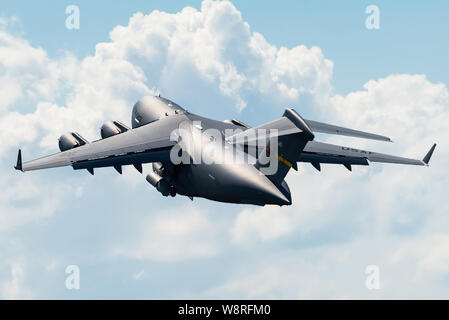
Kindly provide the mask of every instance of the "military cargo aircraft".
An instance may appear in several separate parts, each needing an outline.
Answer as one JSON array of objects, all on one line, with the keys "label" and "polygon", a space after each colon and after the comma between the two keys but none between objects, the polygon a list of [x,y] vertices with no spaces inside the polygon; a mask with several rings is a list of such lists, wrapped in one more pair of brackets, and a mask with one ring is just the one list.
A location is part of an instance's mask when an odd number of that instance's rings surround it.
[{"label": "military cargo aircraft", "polygon": [[132,165],[142,174],[142,164],[152,163],[153,171],[146,176],[147,181],[165,196],[183,195],[190,198],[199,197],[221,202],[260,205],[290,205],[292,202],[290,190],[284,179],[291,168],[297,170],[297,162],[307,162],[320,171],[322,164],[339,164],[352,171],[352,165],[367,165],[371,162],[378,162],[427,166],[437,144],[434,144],[422,160],[405,158],[315,141],[315,132],[384,141],[392,141],[388,137],[310,120],[303,119],[294,109],[286,109],[282,117],[257,127],[251,127],[241,121],[235,120],[216,121],[189,112],[174,102],[160,96],[145,96],[135,104],[132,111],[131,128],[118,121],[106,122],[101,128],[101,140],[89,142],[76,132],[64,134],[59,138],[59,148],[61,152],[31,161],[22,163],[22,153],[19,148],[15,169],[23,172],[71,165],[76,170],[85,169],[93,175],[96,168],[112,167],[121,175],[123,166]]}]

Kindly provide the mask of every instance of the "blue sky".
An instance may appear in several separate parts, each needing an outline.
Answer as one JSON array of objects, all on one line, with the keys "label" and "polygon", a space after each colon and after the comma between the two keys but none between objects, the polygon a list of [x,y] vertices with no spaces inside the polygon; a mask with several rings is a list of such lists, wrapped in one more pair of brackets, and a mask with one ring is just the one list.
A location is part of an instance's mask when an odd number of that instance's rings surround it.
[{"label": "blue sky", "polygon": [[[256,7],[248,1],[220,2],[202,1],[117,1],[112,5],[106,1],[18,1],[1,4],[0,13],[0,115],[1,169],[0,186],[6,190],[0,197],[0,298],[435,298],[449,297],[449,218],[446,197],[448,154],[444,145],[449,135],[447,124],[449,118],[448,67],[449,45],[447,40],[449,5],[444,1],[425,2],[389,1],[260,1]],[[156,192],[134,168],[126,168],[122,177],[111,169],[97,170],[95,176],[67,168],[19,174],[11,169],[19,146],[23,148],[25,160],[56,152],[58,135],[74,129],[90,140],[98,139],[101,124],[111,119],[129,123],[132,105],[142,96],[159,92],[198,114],[218,119],[236,118],[254,125],[278,118],[289,105],[306,117],[391,136],[396,143],[384,144],[319,136],[327,141],[420,158],[434,141],[440,143],[429,168],[403,167],[380,165],[354,169],[352,173],[341,167],[324,166],[320,174],[307,164],[288,176],[294,204],[290,208],[240,206],[179,197],[167,199]],[[65,289],[65,267],[73,264],[81,267],[81,290]],[[381,290],[368,290],[365,286],[365,267],[373,264],[380,267]],[[65,29],[65,7],[71,3],[80,6],[80,30]],[[366,6],[374,4],[380,8],[380,30],[365,29]]]},{"label": "blue sky", "polygon": [[[447,14],[449,7],[448,1],[433,1],[431,6],[423,1],[345,1],[341,3],[333,1],[259,1],[256,7],[249,1],[235,1],[234,3],[253,30],[262,33],[269,42],[278,46],[292,47],[300,43],[309,46],[319,46],[327,57],[331,57],[335,64],[333,84],[339,93],[346,93],[358,89],[360,85],[371,79],[375,79],[394,73],[425,73],[431,81],[448,83],[449,76],[446,68],[449,54],[449,45],[444,36],[444,31],[449,29]],[[110,31],[117,25],[127,25],[130,15],[139,11],[146,13],[156,10],[174,13],[188,5],[199,9],[202,1],[118,1],[112,7],[108,1],[54,1],[48,0],[30,3],[22,0],[2,4],[1,15],[16,15],[21,18],[25,37],[34,45],[43,47],[52,56],[56,56],[62,50],[69,50],[81,57],[94,53],[96,43],[108,40]],[[81,7],[82,21],[82,28],[75,32],[59,27],[66,17],[61,14],[69,4],[77,4]],[[363,28],[365,20],[365,8],[371,4],[379,5],[382,9],[381,29],[373,32]]]}]

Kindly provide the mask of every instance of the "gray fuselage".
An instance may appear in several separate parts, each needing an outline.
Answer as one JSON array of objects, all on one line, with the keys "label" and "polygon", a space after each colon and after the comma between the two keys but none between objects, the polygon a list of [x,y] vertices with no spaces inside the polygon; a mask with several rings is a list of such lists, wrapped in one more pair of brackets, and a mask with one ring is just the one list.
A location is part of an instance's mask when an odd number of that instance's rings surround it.
[{"label": "gray fuselage", "polygon": [[[175,165],[171,162],[163,162],[154,166],[155,170],[172,189],[170,195],[178,194],[190,197],[200,197],[222,202],[233,203],[263,205],[267,204],[286,205],[291,205],[291,196],[288,186],[284,180],[279,184],[275,184],[254,165],[249,163],[232,162],[220,163],[206,163],[199,161],[198,163],[182,164]],[[204,133],[213,129],[225,136],[225,130],[247,129],[231,123],[222,122],[198,116],[188,112],[173,102],[159,97],[147,97],[137,102],[133,109],[132,118],[133,128],[149,125],[165,117],[172,117],[179,126],[182,122],[183,128],[190,128],[203,134],[202,140],[207,146],[208,150],[216,150],[224,154],[245,152],[233,144],[227,144],[224,140],[211,138],[204,142],[204,136],[209,137]]]}]

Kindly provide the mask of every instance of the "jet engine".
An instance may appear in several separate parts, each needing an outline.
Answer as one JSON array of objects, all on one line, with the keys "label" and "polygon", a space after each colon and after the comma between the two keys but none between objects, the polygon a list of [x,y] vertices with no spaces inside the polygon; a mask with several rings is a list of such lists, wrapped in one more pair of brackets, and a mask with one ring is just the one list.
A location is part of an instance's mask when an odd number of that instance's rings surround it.
[{"label": "jet engine", "polygon": [[146,180],[158,190],[163,196],[167,196],[170,195],[174,196],[175,194],[171,185],[164,179],[158,174],[156,172],[152,172],[147,175]]},{"label": "jet engine", "polygon": [[173,198],[176,194],[174,187],[166,180],[172,172],[169,167],[167,167],[161,163],[157,162],[153,164],[153,171],[147,175],[146,180],[158,190],[162,195],[166,196],[171,195]]},{"label": "jet engine", "polygon": [[103,139],[122,133],[129,130],[130,129],[118,121],[109,121],[105,123],[104,123],[100,131],[102,139]]},{"label": "jet engine", "polygon": [[78,134],[78,133],[73,132],[71,133],[67,133],[60,136],[58,144],[59,144],[59,148],[61,152],[75,148],[85,144],[88,143],[85,139]]}]

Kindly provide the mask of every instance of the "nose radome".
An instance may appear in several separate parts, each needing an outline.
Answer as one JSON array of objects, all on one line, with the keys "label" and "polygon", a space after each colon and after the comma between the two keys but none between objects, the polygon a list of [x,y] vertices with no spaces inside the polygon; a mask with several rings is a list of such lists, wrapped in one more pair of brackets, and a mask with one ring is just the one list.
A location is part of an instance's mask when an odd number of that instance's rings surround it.
[{"label": "nose radome", "polygon": [[269,204],[270,203],[282,205],[291,205],[291,201],[268,179],[267,178],[268,181],[265,187],[263,188],[267,196],[270,200]]},{"label": "nose radome", "polygon": [[270,204],[287,205],[291,205],[291,199],[288,199],[268,178],[255,168],[251,168],[255,170],[248,170],[244,176],[245,178],[245,182],[250,189],[254,190],[254,195],[260,198],[265,203]]}]

